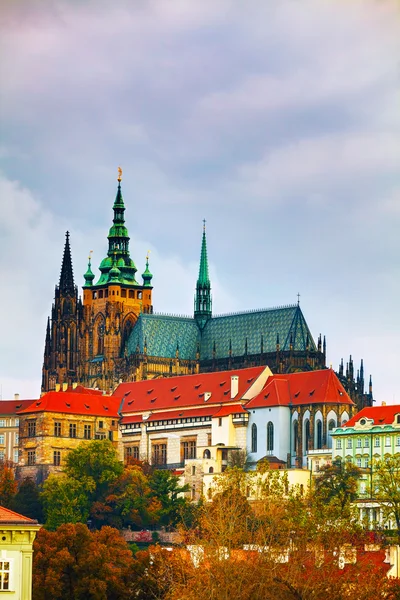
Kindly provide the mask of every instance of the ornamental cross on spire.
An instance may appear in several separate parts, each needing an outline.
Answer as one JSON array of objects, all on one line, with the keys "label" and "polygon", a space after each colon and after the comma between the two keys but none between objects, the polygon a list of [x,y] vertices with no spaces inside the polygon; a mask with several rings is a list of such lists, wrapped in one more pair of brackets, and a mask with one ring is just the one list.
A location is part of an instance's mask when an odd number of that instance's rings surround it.
[{"label": "ornamental cross on spire", "polygon": [[120,167],[118,167],[118,177],[117,179],[119,183],[121,182],[122,178],[122,168]]},{"label": "ornamental cross on spire", "polygon": [[300,305],[300,293],[297,294],[298,301],[298,305]]}]

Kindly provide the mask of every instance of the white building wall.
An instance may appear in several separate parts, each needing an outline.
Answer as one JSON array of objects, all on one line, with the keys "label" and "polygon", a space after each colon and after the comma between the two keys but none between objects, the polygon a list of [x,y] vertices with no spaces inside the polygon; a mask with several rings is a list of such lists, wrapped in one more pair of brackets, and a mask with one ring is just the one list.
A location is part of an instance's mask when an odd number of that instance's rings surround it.
[{"label": "white building wall", "polygon": [[[287,461],[287,456],[290,450],[290,411],[289,407],[279,406],[277,407],[257,408],[249,410],[250,416],[247,431],[247,446],[250,461],[257,461],[267,455],[267,425],[270,420],[274,424],[274,446],[272,454],[281,460]],[[257,426],[257,453],[251,453],[252,431],[252,425],[254,422]]]}]

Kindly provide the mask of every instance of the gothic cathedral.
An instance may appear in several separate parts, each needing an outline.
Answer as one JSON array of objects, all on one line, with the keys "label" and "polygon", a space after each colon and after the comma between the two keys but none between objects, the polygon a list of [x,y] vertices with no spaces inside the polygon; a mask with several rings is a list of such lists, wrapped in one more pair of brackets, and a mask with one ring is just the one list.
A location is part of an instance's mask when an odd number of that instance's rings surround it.
[{"label": "gothic cathedral", "polygon": [[[55,289],[55,296],[51,316],[47,324],[42,380],[42,392],[56,389],[58,385],[76,383],[110,392],[122,381],[128,381],[266,365],[275,373],[286,373],[326,368],[326,343],[320,334],[316,344],[298,303],[277,308],[248,311],[225,315],[213,315],[207,252],[206,229],[203,225],[199,272],[196,288],[193,317],[173,316],[153,313],[152,294],[152,276],[147,255],[141,284],[137,280],[137,269],[129,251],[129,235],[125,223],[125,207],[121,189],[121,171],[119,171],[117,192],[113,207],[114,218],[108,235],[108,253],[99,266],[100,275],[96,283],[90,257],[84,280],[82,300],[74,281],[69,234],[67,231],[59,284]],[[363,364],[355,380],[351,358],[345,377],[342,364],[338,375],[359,408],[373,404],[371,380],[368,394],[364,392]]]}]

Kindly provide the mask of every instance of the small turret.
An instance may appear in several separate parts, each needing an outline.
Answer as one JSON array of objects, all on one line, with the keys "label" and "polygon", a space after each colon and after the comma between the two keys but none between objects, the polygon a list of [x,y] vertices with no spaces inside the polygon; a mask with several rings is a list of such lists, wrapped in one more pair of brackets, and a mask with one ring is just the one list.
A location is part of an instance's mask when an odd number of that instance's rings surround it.
[{"label": "small turret", "polygon": [[151,284],[152,279],[153,275],[151,273],[149,269],[149,254],[149,250],[146,256],[146,267],[144,273],[142,274],[143,282],[143,286],[146,287],[152,287]]},{"label": "small turret", "polygon": [[93,281],[95,277],[91,269],[91,254],[90,252],[88,259],[88,267],[86,272],[84,275],[85,282],[84,287],[89,287],[93,285]]},{"label": "small turret", "polygon": [[344,373],[344,366],[343,359],[342,357],[341,362],[339,366],[339,376],[343,377]]}]

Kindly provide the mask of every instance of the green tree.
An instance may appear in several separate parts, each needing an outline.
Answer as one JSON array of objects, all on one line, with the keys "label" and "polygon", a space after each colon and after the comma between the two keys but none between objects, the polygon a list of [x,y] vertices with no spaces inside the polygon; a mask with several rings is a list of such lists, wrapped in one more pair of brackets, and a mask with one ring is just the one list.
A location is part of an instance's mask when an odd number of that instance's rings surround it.
[{"label": "green tree", "polygon": [[83,484],[88,491],[90,500],[94,501],[102,497],[107,490],[109,484],[117,479],[123,473],[123,466],[111,441],[105,440],[96,440],[89,443],[82,443],[75,449],[70,451],[67,457],[66,462],[65,473],[67,477]]},{"label": "green tree", "polygon": [[33,575],[33,600],[127,600],[132,598],[132,571],[134,560],[126,542],[116,530],[106,526],[100,531],[90,532],[84,524],[68,524],[60,526],[54,533],[43,529],[39,531],[34,544]]},{"label": "green tree", "polygon": [[180,515],[188,501],[183,495],[185,492],[189,491],[189,485],[180,486],[178,477],[174,475],[168,470],[155,470],[149,478],[150,491],[152,496],[160,502],[159,521],[160,525],[168,526],[177,524],[180,520]]},{"label": "green tree", "polygon": [[39,523],[42,523],[44,518],[42,501],[40,495],[40,490],[32,478],[25,478],[19,485],[18,490],[12,501],[12,509],[21,514],[30,518],[38,520]]},{"label": "green tree", "polygon": [[324,502],[336,502],[342,511],[358,498],[358,482],[362,473],[361,469],[349,462],[343,462],[339,460],[332,463],[321,468],[320,473],[315,479],[315,491],[318,498]]},{"label": "green tree", "polygon": [[11,508],[12,501],[16,493],[17,489],[17,484],[15,480],[13,469],[9,465],[7,462],[0,461],[0,505],[6,508]]},{"label": "green tree", "polygon": [[89,497],[91,490],[84,484],[70,477],[55,475],[52,475],[44,482],[41,497],[43,504],[45,519],[45,527],[50,530],[54,530],[61,525],[69,523],[86,523],[88,519],[90,510],[90,504]]},{"label": "green tree", "polygon": [[400,456],[399,455],[372,462],[372,489],[370,489],[371,495],[380,505],[385,521],[395,521],[398,534],[400,536]]}]

